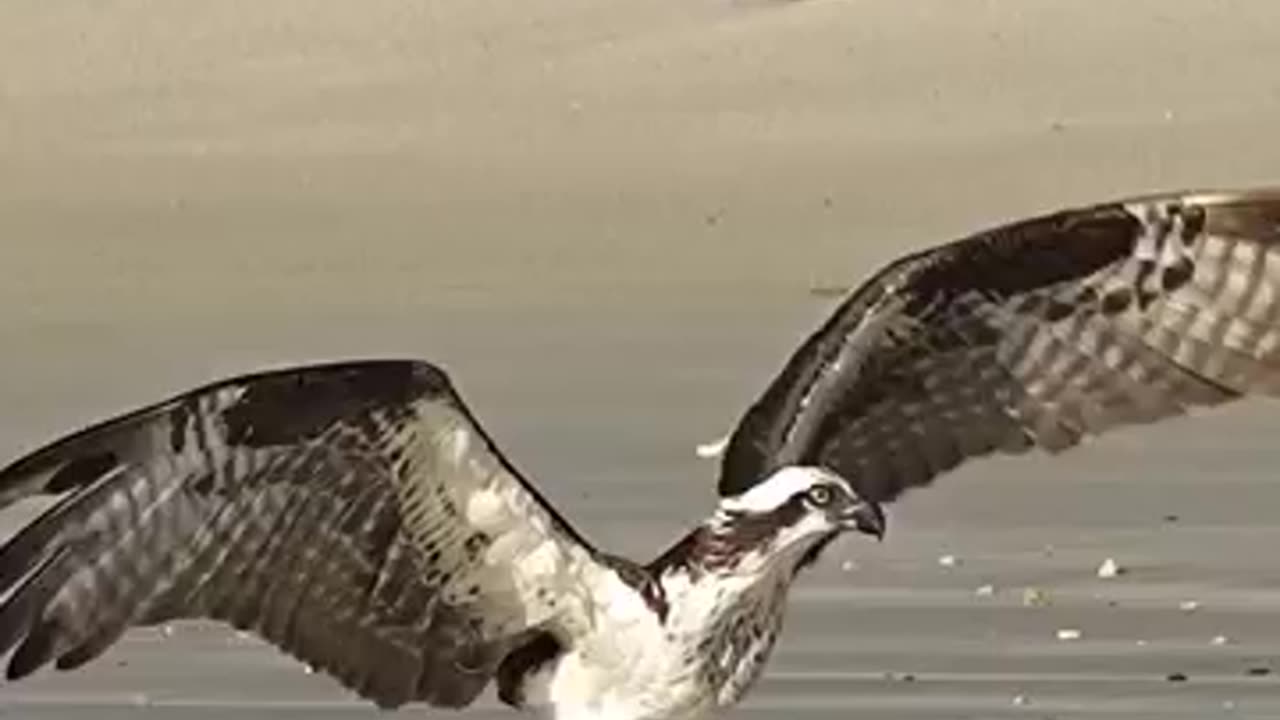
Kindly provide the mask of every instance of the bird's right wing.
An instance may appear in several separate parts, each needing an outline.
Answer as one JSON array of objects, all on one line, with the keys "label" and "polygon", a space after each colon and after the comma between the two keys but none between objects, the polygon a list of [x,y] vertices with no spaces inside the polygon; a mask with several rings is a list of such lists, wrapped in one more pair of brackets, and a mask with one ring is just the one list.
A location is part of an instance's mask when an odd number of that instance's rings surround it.
[{"label": "bird's right wing", "polygon": [[61,500],[11,538],[0,553],[0,656],[16,646],[7,668],[10,679],[25,676],[51,660],[61,669],[75,668],[101,654],[129,627],[188,617],[216,618],[253,631],[385,707],[418,700],[446,706],[468,705],[484,688],[507,651],[541,626],[585,616],[590,598],[581,576],[596,567],[596,555],[500,454],[468,411],[444,372],[423,362],[374,361],[302,367],[227,380],[87,429],[36,451],[0,471],[0,508],[27,496],[62,494]]},{"label": "bird's right wing", "polygon": [[1173,193],[1073,209],[1009,224],[896,260],[859,287],[797,351],[736,428],[722,462],[720,494],[739,495],[784,465],[821,465],[841,475],[866,499],[886,503],[966,462],[992,454],[1068,450],[1089,437],[1128,426],[1152,423],[1247,396],[1280,395],[1280,189],[1232,193]]}]

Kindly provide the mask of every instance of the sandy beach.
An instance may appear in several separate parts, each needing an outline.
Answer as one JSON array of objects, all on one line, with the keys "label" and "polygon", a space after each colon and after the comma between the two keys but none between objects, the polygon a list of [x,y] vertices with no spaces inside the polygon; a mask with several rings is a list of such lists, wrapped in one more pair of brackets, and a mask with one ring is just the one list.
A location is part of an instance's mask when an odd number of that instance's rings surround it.
[{"label": "sandy beach", "polygon": [[[604,547],[647,559],[712,506],[714,464],[694,457],[693,446],[722,435],[834,301],[813,291],[854,285],[891,257],[1020,216],[1155,190],[1280,185],[1280,4],[1252,1],[911,0],[426,0],[197,2],[10,0],[0,11],[0,457],[9,458],[58,434],[215,377],[299,361],[386,355],[425,357],[446,367],[500,446],[585,534]],[[886,543],[847,538],[797,588],[784,640],[759,688],[732,717],[890,720],[1280,718],[1279,408],[1261,403],[1106,438],[1070,456],[977,462],[893,506]],[[285,656],[217,625],[137,630],[89,668],[0,687],[0,719],[352,720],[385,716]],[[36,511],[19,506],[0,516],[0,537]],[[1095,576],[1107,557],[1129,569],[1116,579]],[[511,716],[489,698],[475,719]]]}]

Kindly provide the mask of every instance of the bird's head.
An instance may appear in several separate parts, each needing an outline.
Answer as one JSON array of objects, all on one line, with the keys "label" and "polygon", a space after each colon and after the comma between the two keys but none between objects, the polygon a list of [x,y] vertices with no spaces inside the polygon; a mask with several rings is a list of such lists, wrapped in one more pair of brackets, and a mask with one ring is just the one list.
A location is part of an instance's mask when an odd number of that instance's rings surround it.
[{"label": "bird's head", "polygon": [[798,566],[812,562],[823,548],[841,533],[852,530],[882,538],[886,529],[885,517],[879,505],[873,501],[860,497],[850,484],[838,475],[819,467],[790,466],[783,468],[741,494],[722,498],[713,523],[713,533],[725,549],[745,561],[755,554],[764,562],[789,558]]}]

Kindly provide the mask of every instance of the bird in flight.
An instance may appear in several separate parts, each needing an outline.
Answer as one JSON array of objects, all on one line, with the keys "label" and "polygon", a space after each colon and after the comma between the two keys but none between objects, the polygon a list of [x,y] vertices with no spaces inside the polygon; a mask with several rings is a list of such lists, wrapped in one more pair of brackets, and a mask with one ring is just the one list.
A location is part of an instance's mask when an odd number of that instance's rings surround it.
[{"label": "bird in flight", "polygon": [[469,705],[491,684],[503,702],[561,720],[660,720],[702,717],[736,704],[759,677],[780,631],[790,586],[835,538],[848,531],[884,535],[883,505],[971,459],[1040,449],[1056,453],[1113,428],[1161,420],[1250,395],[1275,395],[1280,388],[1280,189],[1211,194],[1166,194],[1079,208],[1017,222],[898,259],[854,290],[798,349],[741,419],[722,451],[717,505],[681,539],[645,563],[597,549],[549,504],[488,437],[443,369],[419,360],[370,360],[296,367],[223,380],[90,427],[40,448],[0,470],[0,508],[36,495],[58,500],[0,547],[0,652],[12,681],[51,663],[63,671],[85,665],[113,645],[130,628],[185,618],[211,618],[253,632],[384,708],[415,702],[454,709]]}]

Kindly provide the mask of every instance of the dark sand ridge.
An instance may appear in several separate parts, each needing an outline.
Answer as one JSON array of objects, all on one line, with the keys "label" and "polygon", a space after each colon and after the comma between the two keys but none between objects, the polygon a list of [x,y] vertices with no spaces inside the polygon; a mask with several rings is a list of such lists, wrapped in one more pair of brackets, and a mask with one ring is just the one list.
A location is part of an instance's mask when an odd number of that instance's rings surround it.
[{"label": "dark sand ridge", "polygon": [[[1280,183],[1280,7],[1268,2],[732,2],[728,0],[387,2],[94,3],[15,0],[0,8],[0,449],[7,457],[66,429],[209,378],[266,364],[349,355],[423,355],[447,366],[502,447],[600,544],[644,556],[656,551],[711,502],[712,466],[693,457],[692,446],[721,434],[828,307],[809,288],[858,282],[884,259],[1015,216],[1152,189]],[[740,717],[993,718],[1280,717],[1280,680],[1244,674],[1280,656],[1280,580],[1273,406],[1254,405],[1211,418],[1123,434],[1053,463],[1038,458],[977,464],[894,507],[888,543],[843,542],[799,589],[783,648]],[[0,688],[0,718],[372,718],[377,714],[290,660],[218,628],[180,625],[172,637],[141,630],[88,670]],[[1111,555],[1133,570],[1118,580],[1097,580],[1094,569]],[[1043,588],[1051,607],[1022,608],[1023,587]],[[1074,643],[1054,638],[1065,627],[1084,631]]]}]

